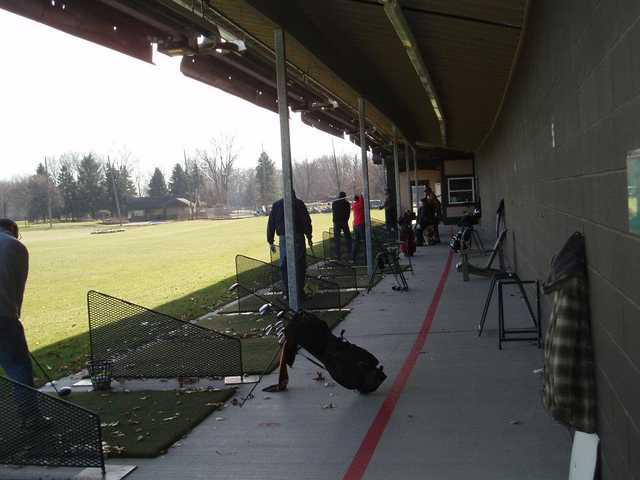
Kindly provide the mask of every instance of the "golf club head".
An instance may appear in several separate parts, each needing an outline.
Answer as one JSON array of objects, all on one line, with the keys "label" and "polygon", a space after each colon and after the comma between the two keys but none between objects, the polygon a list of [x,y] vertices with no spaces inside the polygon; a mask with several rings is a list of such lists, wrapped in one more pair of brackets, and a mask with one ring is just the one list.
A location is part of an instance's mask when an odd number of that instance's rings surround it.
[{"label": "golf club head", "polygon": [[237,290],[239,287],[240,286],[238,282],[237,282],[233,284],[228,288],[229,293],[230,292]]},{"label": "golf club head", "polygon": [[271,325],[267,326],[264,330],[265,336],[269,336],[272,332],[274,327],[272,323]]},{"label": "golf club head", "polygon": [[282,310],[278,312],[276,316],[279,319],[283,317],[285,313],[285,312],[286,311]]},{"label": "golf club head", "polygon": [[266,303],[268,304],[264,304],[259,308],[259,312],[260,316],[265,316],[270,313],[272,312],[272,308],[271,304]]}]

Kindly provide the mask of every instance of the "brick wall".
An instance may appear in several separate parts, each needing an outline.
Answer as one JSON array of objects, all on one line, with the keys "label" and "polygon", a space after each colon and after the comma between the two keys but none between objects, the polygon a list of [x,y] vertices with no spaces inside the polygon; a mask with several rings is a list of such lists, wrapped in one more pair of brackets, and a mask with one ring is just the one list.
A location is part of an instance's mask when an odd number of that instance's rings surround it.
[{"label": "brick wall", "polygon": [[[512,232],[507,250],[511,264],[516,266],[522,277],[545,279],[552,256],[574,230],[582,231],[586,237],[590,279],[592,322],[596,353],[599,411],[599,432],[602,444],[602,472],[605,479],[640,479],[640,237],[629,234],[626,205],[626,153],[640,147],[640,0],[532,0],[523,49],[503,110],[495,129],[477,155],[478,174],[484,213],[494,211],[500,198],[505,197],[508,227]],[[486,215],[482,227],[488,234],[493,228],[491,215]]]}]

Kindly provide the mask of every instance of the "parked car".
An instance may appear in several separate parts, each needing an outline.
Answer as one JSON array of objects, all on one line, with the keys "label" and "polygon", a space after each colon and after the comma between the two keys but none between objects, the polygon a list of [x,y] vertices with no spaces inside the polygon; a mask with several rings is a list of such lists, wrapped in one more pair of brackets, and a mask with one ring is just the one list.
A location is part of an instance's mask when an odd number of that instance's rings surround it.
[{"label": "parked car", "polygon": [[370,200],[370,208],[373,209],[383,209],[384,207],[384,202],[381,200]]}]

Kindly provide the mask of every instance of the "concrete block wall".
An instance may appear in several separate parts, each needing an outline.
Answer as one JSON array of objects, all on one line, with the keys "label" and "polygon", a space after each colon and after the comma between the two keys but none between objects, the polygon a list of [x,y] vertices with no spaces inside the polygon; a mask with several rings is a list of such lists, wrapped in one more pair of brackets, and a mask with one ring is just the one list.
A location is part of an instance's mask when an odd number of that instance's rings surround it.
[{"label": "concrete block wall", "polygon": [[[478,177],[484,213],[494,211],[500,199],[505,198],[507,225],[512,233],[507,250],[510,263],[517,268],[522,277],[545,279],[550,260],[574,230],[582,231],[586,237],[589,268],[593,337],[596,352],[602,477],[606,479],[640,479],[640,237],[628,233],[626,179],[626,153],[640,147],[640,0],[532,0],[523,48],[501,115],[493,132],[477,154]],[[487,214],[482,226],[487,233],[493,230],[492,215]]]}]

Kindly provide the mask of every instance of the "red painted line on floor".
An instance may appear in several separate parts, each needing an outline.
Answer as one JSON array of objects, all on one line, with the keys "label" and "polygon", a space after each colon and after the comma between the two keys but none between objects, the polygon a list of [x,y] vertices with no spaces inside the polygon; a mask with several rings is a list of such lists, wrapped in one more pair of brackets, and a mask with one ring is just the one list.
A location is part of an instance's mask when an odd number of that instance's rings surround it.
[{"label": "red painted line on floor", "polygon": [[425,343],[439,304],[450,269],[454,253],[450,251],[445,267],[441,274],[440,279],[420,330],[412,348],[395,380],[393,385],[378,412],[342,480],[358,480],[362,479],[393,412],[399,398],[416,363],[419,354]]}]

